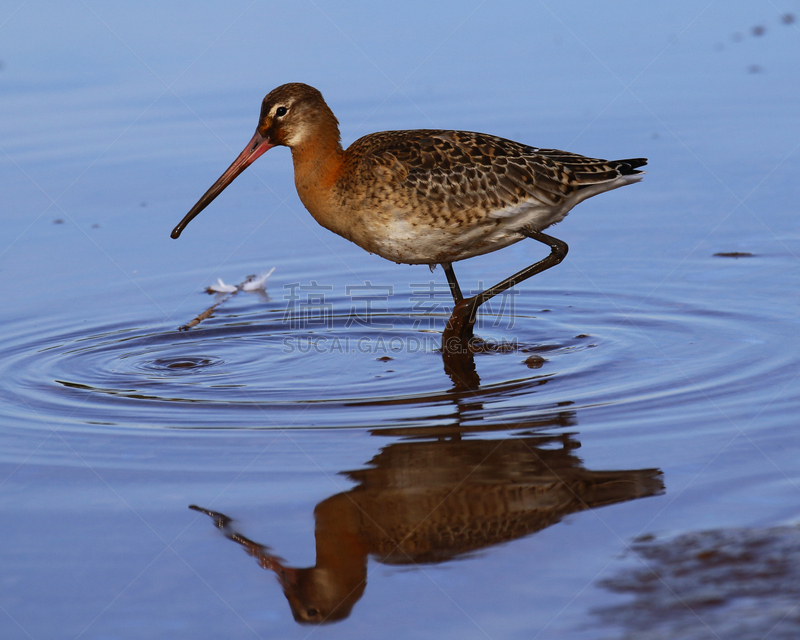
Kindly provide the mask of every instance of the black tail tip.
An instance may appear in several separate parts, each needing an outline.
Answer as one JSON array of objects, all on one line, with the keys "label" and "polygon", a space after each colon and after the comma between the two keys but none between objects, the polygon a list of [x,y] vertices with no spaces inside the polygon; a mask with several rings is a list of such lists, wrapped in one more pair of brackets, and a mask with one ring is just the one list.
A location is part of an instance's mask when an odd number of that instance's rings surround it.
[{"label": "black tail tip", "polygon": [[635,158],[633,159],[625,159],[616,161],[618,169],[622,175],[627,175],[639,173],[636,169],[647,164],[647,158]]}]

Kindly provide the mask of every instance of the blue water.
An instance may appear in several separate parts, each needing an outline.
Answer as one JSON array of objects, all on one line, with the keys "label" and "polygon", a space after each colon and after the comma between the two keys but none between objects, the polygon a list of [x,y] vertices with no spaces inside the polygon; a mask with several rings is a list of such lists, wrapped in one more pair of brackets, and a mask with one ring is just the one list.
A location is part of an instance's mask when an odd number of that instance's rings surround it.
[{"label": "blue water", "polygon": [[[368,3],[109,4],[28,2],[0,7],[0,283],[0,504],[5,517],[0,588],[0,638],[26,638],[365,637],[552,638],[703,637],[726,617],[700,607],[679,632],[660,617],[599,615],[631,600],[624,589],[607,588],[653,560],[633,542],[649,535],[666,542],[709,530],[761,538],[800,521],[798,333],[800,80],[800,6],[791,2],[589,6],[580,2],[403,4],[392,8]],[[175,242],[168,233],[251,137],[263,94],[289,80],[319,87],[340,120],[344,145],[373,130],[435,127],[474,130],[599,157],[649,157],[645,181],[586,201],[550,232],[570,245],[568,258],[486,310],[475,332],[502,347],[453,372],[438,350],[449,307],[442,270],[390,264],[317,226],[295,195],[288,150],[273,149],[237,179]],[[239,533],[291,568],[323,567],[323,594],[338,594],[366,561],[366,578],[340,621],[319,627],[298,625],[280,583],[224,533]],[[543,248],[526,242],[455,266],[463,289],[478,290],[543,257]],[[726,638],[798,632],[797,617],[768,615],[717,629]],[[225,297],[203,292],[219,278],[234,284],[275,267],[264,291]],[[192,503],[234,519],[222,531]],[[218,301],[214,314],[187,332],[177,329]],[[718,604],[737,612],[745,597],[727,594]],[[319,593],[303,592],[304,609],[321,608]],[[690,604],[691,579],[673,586]],[[386,556],[389,539],[403,551]]]}]

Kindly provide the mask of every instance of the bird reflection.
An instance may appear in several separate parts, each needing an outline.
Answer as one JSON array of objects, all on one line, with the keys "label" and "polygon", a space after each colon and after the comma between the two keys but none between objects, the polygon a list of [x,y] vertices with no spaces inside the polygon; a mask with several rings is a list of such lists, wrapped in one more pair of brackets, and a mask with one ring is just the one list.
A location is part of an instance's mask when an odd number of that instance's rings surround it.
[{"label": "bird reflection", "polygon": [[[516,352],[529,354],[526,363],[534,362],[533,358],[538,358],[540,363],[545,361],[539,356],[530,354],[530,349],[521,350],[512,343],[497,343],[484,340],[477,336],[472,336],[469,341],[465,342],[449,334],[449,325],[443,334],[441,353],[445,372],[452,384],[452,392],[459,393],[479,391],[481,384],[481,379],[475,363],[476,354],[510,353]],[[538,382],[543,385],[550,376],[538,376]],[[529,368],[539,368],[541,364],[529,364]]]},{"label": "bird reflection", "polygon": [[452,430],[445,436],[433,438],[430,430],[422,439],[396,442],[383,448],[363,469],[342,473],[358,485],[319,503],[315,509],[316,565],[305,568],[290,568],[266,546],[250,540],[235,530],[228,516],[195,506],[189,507],[210,516],[229,539],[241,545],[264,568],[276,572],[296,621],[306,623],[332,622],[346,618],[366,588],[368,557],[389,565],[414,565],[446,562],[492,546],[532,534],[554,524],[571,513],[658,494],[664,487],[660,469],[593,471],[585,469],[573,450],[580,446],[573,434],[534,435],[529,431],[516,437],[487,439],[465,438]]},{"label": "bird reflection", "polygon": [[450,348],[446,348],[444,336],[443,339],[442,356],[445,372],[452,382],[454,391],[461,392],[477,390],[480,386],[481,380],[474,361],[475,352],[470,348],[475,341],[474,339],[465,345],[461,342],[450,344]]}]

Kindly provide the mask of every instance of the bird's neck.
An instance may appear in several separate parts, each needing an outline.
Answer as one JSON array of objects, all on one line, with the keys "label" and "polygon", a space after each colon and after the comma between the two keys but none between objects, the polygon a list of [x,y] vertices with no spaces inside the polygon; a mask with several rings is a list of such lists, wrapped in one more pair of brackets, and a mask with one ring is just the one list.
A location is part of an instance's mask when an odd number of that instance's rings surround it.
[{"label": "bird's neck", "polygon": [[344,158],[344,152],[341,145],[338,123],[333,113],[323,113],[313,122],[309,124],[309,128],[298,143],[291,146],[294,168],[295,182],[299,197],[305,206],[318,221],[325,226],[325,212],[328,207],[332,189],[340,173]]}]

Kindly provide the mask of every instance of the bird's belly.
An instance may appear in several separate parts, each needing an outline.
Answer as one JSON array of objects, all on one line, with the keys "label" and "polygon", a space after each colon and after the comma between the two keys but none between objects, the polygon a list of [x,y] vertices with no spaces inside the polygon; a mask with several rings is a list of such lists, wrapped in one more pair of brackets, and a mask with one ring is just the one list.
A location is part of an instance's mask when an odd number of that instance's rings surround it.
[{"label": "bird's belly", "polygon": [[465,227],[461,225],[440,227],[411,222],[403,219],[396,218],[382,225],[371,233],[371,241],[366,249],[396,263],[415,264],[438,264],[458,261],[500,249],[510,245],[524,238],[522,234],[507,227],[490,221],[486,224]]},{"label": "bird's belly", "polygon": [[454,212],[438,212],[431,214],[409,214],[407,210],[391,210],[373,211],[360,217],[361,233],[351,239],[364,249],[398,263],[415,264],[438,264],[462,260],[504,248],[523,239],[522,229],[540,231],[563,219],[573,204],[566,201],[562,206],[543,205],[537,202],[524,202],[490,211],[476,209]]}]

